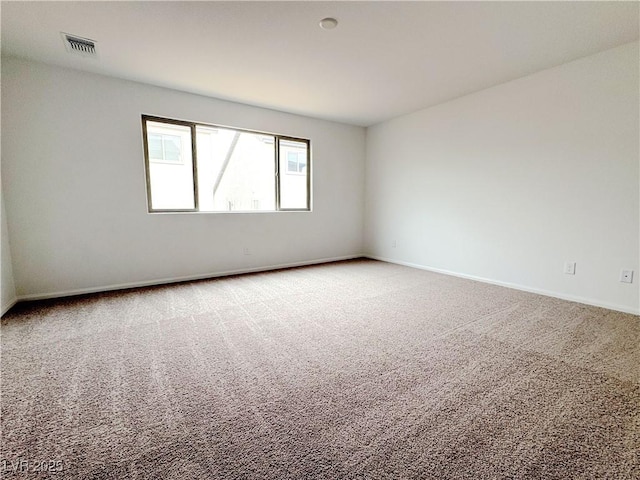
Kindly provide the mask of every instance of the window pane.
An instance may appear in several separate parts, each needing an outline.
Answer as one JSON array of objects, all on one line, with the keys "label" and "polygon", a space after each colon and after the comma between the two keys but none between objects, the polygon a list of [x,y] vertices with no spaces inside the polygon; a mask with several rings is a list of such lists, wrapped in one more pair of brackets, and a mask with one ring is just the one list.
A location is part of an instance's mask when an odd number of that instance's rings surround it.
[{"label": "window pane", "polygon": [[275,145],[273,136],[238,131],[230,129],[218,128],[214,129],[203,126],[196,126],[196,136],[198,171],[199,208],[202,211],[275,211]]},{"label": "window pane", "polygon": [[149,156],[151,160],[158,160],[163,161],[162,135],[154,134],[148,134],[148,144]]},{"label": "window pane", "polygon": [[148,148],[150,158],[147,166],[150,186],[151,209],[158,210],[195,209],[191,138],[191,127],[166,123],[146,121],[147,130]]},{"label": "window pane", "polygon": [[181,162],[181,139],[179,136],[171,135],[163,135],[164,145],[164,160],[168,162],[179,163]]},{"label": "window pane", "polygon": [[280,142],[280,209],[308,209],[308,171],[307,167],[308,151],[308,146],[306,142],[281,139]]},{"label": "window pane", "polygon": [[298,157],[297,153],[289,151],[288,153],[287,151],[287,160],[288,158],[287,167],[287,172],[296,172],[297,174],[298,168]]}]

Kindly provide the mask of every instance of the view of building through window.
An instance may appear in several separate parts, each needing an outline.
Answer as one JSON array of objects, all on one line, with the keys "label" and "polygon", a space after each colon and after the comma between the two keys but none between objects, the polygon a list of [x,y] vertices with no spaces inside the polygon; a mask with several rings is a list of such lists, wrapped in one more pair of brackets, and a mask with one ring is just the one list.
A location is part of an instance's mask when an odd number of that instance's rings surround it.
[{"label": "view of building through window", "polygon": [[276,209],[276,188],[274,162],[275,154],[274,139],[263,135],[226,129],[216,129],[196,126],[197,137],[198,181],[199,209],[205,211],[219,211],[230,210],[243,211]]},{"label": "view of building through window", "polygon": [[153,133],[148,135],[149,153],[149,158],[155,162],[182,163],[182,141],[180,135],[172,135],[161,133]]},{"label": "view of building through window", "polygon": [[[225,211],[254,211],[309,210],[309,162],[310,158],[309,141],[280,136],[221,127],[143,117],[146,151],[150,211],[178,210],[218,212]],[[192,155],[194,145],[196,154],[194,163]]]}]

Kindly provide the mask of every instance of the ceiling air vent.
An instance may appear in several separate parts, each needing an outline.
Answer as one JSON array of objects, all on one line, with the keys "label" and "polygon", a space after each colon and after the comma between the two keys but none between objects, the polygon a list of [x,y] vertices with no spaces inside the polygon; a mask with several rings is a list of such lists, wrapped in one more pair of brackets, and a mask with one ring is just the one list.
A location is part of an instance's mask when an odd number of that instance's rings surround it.
[{"label": "ceiling air vent", "polygon": [[92,40],[74,35],[69,34],[62,32],[62,35],[66,50],[71,53],[73,53],[88,57],[97,57],[96,42]]}]

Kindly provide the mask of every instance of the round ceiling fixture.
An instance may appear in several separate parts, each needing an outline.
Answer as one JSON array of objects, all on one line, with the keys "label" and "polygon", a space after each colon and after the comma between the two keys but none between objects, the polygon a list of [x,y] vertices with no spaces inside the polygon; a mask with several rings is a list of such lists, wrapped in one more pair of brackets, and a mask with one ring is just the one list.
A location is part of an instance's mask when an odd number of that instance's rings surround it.
[{"label": "round ceiling fixture", "polygon": [[322,29],[329,30],[333,29],[338,25],[338,21],[334,18],[330,17],[329,17],[322,19],[319,23],[319,24]]}]

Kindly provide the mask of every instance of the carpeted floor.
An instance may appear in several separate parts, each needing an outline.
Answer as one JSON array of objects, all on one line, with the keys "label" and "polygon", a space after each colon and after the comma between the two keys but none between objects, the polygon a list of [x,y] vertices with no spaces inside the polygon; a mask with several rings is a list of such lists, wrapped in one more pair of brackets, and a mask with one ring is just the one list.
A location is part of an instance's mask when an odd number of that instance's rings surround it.
[{"label": "carpeted floor", "polygon": [[5,478],[45,478],[47,474],[33,470],[59,470],[52,478],[105,479],[630,479],[640,479],[640,317],[371,260],[358,260],[272,272],[19,305],[2,319],[1,381],[2,445],[0,470]]}]

